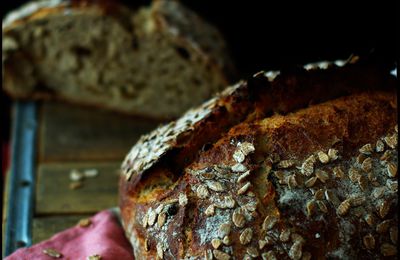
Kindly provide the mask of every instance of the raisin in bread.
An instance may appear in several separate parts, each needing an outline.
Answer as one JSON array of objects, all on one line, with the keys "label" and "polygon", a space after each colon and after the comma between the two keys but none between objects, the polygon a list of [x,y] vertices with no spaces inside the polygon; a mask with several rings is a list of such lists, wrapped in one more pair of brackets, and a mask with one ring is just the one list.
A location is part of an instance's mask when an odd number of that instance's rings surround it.
[{"label": "raisin in bread", "polygon": [[131,10],[113,1],[75,1],[46,0],[31,2],[11,13],[3,21],[3,88],[12,96],[18,98],[41,98],[54,97],[72,102],[98,106],[126,113],[157,118],[175,118],[193,105],[198,105],[213,94],[225,87],[234,74],[233,65],[227,53],[225,42],[216,28],[204,21],[197,15],[176,1],[156,0],[148,7],[143,7],[137,10]]},{"label": "raisin in bread", "polygon": [[141,138],[126,157],[122,165],[119,198],[123,225],[137,259],[355,259],[383,259],[395,256],[397,251],[397,166],[398,160],[396,79],[381,67],[352,59],[347,62],[313,64],[293,71],[263,72],[226,90],[200,107],[192,110],[176,121],[166,125]]}]

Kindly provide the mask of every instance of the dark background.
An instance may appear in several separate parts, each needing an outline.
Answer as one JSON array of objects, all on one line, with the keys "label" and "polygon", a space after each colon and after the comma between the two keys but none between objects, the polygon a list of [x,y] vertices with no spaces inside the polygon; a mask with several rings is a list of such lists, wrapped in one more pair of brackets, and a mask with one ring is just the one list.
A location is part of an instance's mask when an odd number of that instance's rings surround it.
[{"label": "dark background", "polygon": [[[288,65],[299,64],[321,60],[345,59],[352,54],[367,55],[372,52],[387,61],[394,61],[398,56],[398,42],[396,38],[400,31],[397,25],[399,14],[398,10],[399,6],[395,1],[314,1],[254,1],[190,0],[181,0],[184,4],[197,12],[211,23],[216,25],[225,36],[242,78],[249,76],[260,70],[278,69]],[[2,139],[8,137],[8,128],[6,123],[9,116],[9,102],[2,92],[2,116],[6,119],[2,123]],[[8,1],[2,1],[2,16],[10,10],[27,1],[15,0]],[[150,1],[140,0],[121,1],[133,7],[142,4],[149,4]]]},{"label": "dark background", "polygon": [[[350,1],[333,1],[329,0],[321,1],[253,0],[242,1],[204,0],[180,0],[187,6],[194,10],[211,23],[217,26],[224,35],[227,41],[238,68],[243,77],[250,75],[260,70],[278,69],[291,64],[301,64],[313,61],[346,58],[352,53],[364,55],[374,51],[387,60],[396,59],[396,35],[400,33],[400,28],[395,24],[400,22],[397,17],[400,17],[398,1]],[[20,0],[3,1],[2,15],[25,2]],[[133,7],[150,3],[150,0],[122,0],[121,2]]]}]

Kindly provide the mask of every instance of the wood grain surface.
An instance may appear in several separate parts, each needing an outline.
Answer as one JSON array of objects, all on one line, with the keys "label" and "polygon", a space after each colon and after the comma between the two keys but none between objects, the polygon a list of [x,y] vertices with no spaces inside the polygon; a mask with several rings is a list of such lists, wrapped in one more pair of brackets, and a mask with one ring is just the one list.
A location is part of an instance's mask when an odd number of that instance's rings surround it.
[{"label": "wood grain surface", "polygon": [[122,160],[125,155],[141,135],[145,134],[159,125],[159,122],[151,121],[133,117],[122,115],[116,113],[90,108],[50,102],[42,105],[40,111],[39,142],[39,162],[64,162],[95,161],[103,161]]},{"label": "wood grain surface", "polygon": [[[38,173],[36,195],[36,215],[53,214],[85,214],[95,213],[101,210],[117,206],[117,190],[119,175],[119,171],[120,161],[109,163],[61,163],[39,164]],[[86,178],[81,181],[82,185],[79,189],[71,189],[70,186],[72,182],[70,179],[70,172],[74,169],[82,172],[88,169],[96,169],[98,172],[98,176],[91,178]]]}]

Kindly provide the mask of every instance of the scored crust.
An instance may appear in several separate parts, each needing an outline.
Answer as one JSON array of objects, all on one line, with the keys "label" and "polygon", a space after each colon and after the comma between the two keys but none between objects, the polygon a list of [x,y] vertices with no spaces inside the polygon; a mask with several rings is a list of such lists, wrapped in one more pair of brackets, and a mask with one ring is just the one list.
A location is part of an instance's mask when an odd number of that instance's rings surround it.
[{"label": "scored crust", "polygon": [[[314,70],[276,75],[260,73],[248,81],[239,83],[197,110],[193,110],[174,123],[169,124],[142,138],[128,155],[122,167],[124,173],[120,182],[120,204],[123,224],[138,259],[243,259],[259,258],[268,259],[351,259],[362,257],[378,259],[396,254],[397,232],[397,131],[397,103],[396,94],[390,78],[376,72],[368,74],[370,78],[362,80],[355,72],[365,71],[368,67],[349,64],[340,69]],[[331,89],[322,88],[326,83]],[[336,84],[332,83],[333,78],[337,79]],[[303,99],[297,96],[303,92]]]}]

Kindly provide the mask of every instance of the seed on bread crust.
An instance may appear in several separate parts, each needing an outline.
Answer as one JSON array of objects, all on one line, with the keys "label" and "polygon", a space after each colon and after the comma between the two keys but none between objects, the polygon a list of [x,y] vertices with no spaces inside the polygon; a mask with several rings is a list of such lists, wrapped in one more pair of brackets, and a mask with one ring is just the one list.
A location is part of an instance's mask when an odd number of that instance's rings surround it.
[{"label": "seed on bread crust", "polygon": [[251,186],[251,184],[252,183],[248,182],[244,184],[237,192],[238,195],[242,195],[242,194],[246,193]]},{"label": "seed on bread crust", "polygon": [[314,155],[312,155],[306,159],[303,163],[301,167],[301,171],[303,175],[310,176],[314,171],[314,164],[316,160],[315,159]]},{"label": "seed on bread crust", "polygon": [[347,214],[349,211],[351,204],[349,199],[347,199],[340,203],[340,204],[337,209],[337,213],[339,216],[343,216]]},{"label": "seed on bread crust", "polygon": [[267,215],[264,220],[262,225],[262,229],[265,230],[271,230],[277,222],[278,221],[277,217],[271,215]]},{"label": "seed on bread crust", "polygon": [[329,161],[329,157],[325,152],[321,151],[317,153],[319,161],[324,164],[328,163]]},{"label": "seed on bread crust", "polygon": [[277,166],[279,168],[287,169],[288,168],[292,167],[295,163],[295,161],[293,160],[283,160],[279,162]]},{"label": "seed on bread crust", "polygon": [[251,240],[253,235],[253,230],[250,228],[246,228],[246,229],[242,231],[239,238],[240,242],[242,245],[246,245],[246,244],[250,243]]},{"label": "seed on bread crust", "polygon": [[213,253],[214,257],[218,260],[228,260],[232,257],[230,255],[222,251],[215,249],[214,248]]},{"label": "seed on bread crust", "polygon": [[246,220],[243,214],[242,214],[235,210],[233,213],[232,218],[232,220],[235,225],[236,226],[240,228],[244,226],[246,222]]},{"label": "seed on bread crust", "polygon": [[331,149],[328,150],[328,155],[331,161],[336,161],[334,160],[338,159],[338,155],[339,151],[336,149],[331,148]]},{"label": "seed on bread crust", "polygon": [[363,237],[363,242],[364,246],[368,249],[371,250],[375,248],[375,239],[372,234],[368,234]]},{"label": "seed on bread crust", "polygon": [[359,149],[359,152],[366,155],[369,155],[373,152],[372,145],[369,143],[364,145]]}]

